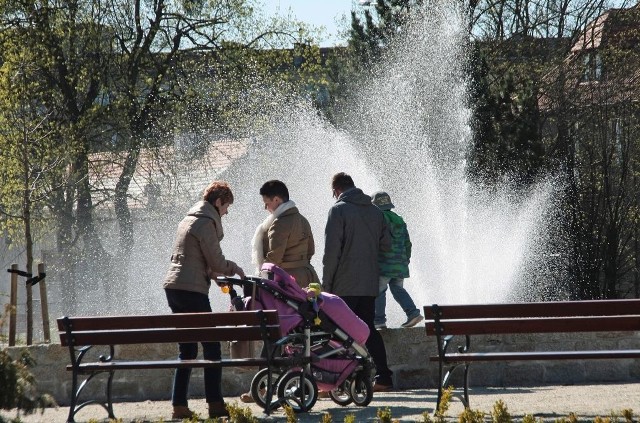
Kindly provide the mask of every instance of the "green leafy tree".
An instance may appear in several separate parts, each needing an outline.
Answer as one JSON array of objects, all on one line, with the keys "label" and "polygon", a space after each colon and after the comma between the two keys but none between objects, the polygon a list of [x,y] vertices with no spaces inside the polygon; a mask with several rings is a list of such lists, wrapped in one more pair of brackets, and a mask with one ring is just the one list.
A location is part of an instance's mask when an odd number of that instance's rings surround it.
[{"label": "green leafy tree", "polygon": [[[133,246],[133,226],[128,203],[130,186],[143,147],[160,147],[169,142],[184,104],[200,104],[212,110],[212,128],[225,119],[227,102],[210,101],[225,97],[219,92],[205,100],[192,100],[203,94],[189,86],[194,76],[229,81],[224,74],[211,73],[215,66],[205,66],[219,60],[231,60],[238,67],[249,62],[251,56],[270,47],[291,45],[299,34],[300,24],[287,21],[260,21],[255,15],[254,1],[182,3],[162,0],[154,3],[139,1],[116,1],[109,4],[68,0],[43,3],[35,0],[8,0],[0,4],[0,30],[7,45],[18,46],[19,54],[31,53],[28,62],[33,69],[28,82],[36,85],[29,103],[48,124],[57,155],[51,174],[56,176],[49,181],[41,206],[45,204],[54,217],[59,253],[70,260],[63,270],[71,270],[78,257],[86,257],[85,263],[109,263],[111,259],[95,230],[95,201],[113,201],[120,232],[120,259],[126,259]],[[110,166],[120,171],[114,188],[92,186],[90,182],[103,179],[101,161],[93,153],[106,151],[116,153]],[[308,62],[299,73],[305,78],[315,72]]]},{"label": "green leafy tree", "polygon": [[547,121],[554,130],[549,132],[545,140],[558,167],[564,170],[567,176],[566,214],[571,236],[570,270],[576,277],[576,295],[580,298],[614,298],[638,295],[638,251],[637,247],[638,209],[637,170],[638,127],[637,86],[633,76],[640,65],[639,55],[636,46],[640,36],[638,25],[640,18],[637,8],[610,10],[587,27],[568,52],[562,65],[547,78],[555,83],[545,86],[543,101]]},{"label": "green leafy tree", "polygon": [[[64,162],[65,152],[57,142],[56,133],[48,114],[44,113],[40,105],[38,94],[41,88],[37,67],[33,66],[34,58],[30,52],[0,36],[3,54],[0,69],[0,160],[0,207],[0,229],[4,230],[13,240],[22,240],[26,259],[24,270],[32,275],[34,262],[34,246],[36,239],[46,234],[45,228],[50,220],[50,215],[47,211],[47,197],[61,179],[59,162]],[[33,307],[31,285],[26,287],[27,325],[27,344],[31,344],[33,335]]]},{"label": "green leafy tree", "polygon": [[[48,188],[40,204],[47,205],[54,218],[59,252],[70,253],[80,239],[83,243],[82,248],[93,254],[101,255],[102,250],[99,240],[94,234],[91,196],[88,174],[88,157],[90,150],[89,130],[92,126],[101,80],[105,71],[103,58],[109,44],[106,32],[98,24],[99,14],[91,3],[66,1],[43,4],[37,1],[10,1],[2,2],[0,10],[0,23],[5,45],[12,46],[12,50],[4,50],[5,56],[10,53],[15,57],[25,56],[30,70],[27,82],[33,86],[29,91],[28,100],[22,96],[18,103],[25,102],[36,110],[39,117],[46,120],[55,156],[52,167],[45,167],[53,177],[48,180]],[[32,144],[32,154],[45,154],[48,148]],[[65,267],[72,267],[70,259]]]},{"label": "green leafy tree", "polygon": [[411,7],[420,7],[424,2],[413,0],[378,0],[358,11],[351,11],[351,27],[349,45],[353,52],[361,69],[365,69],[380,60],[385,49],[408,21]]},{"label": "green leafy tree", "polygon": [[[189,69],[186,65],[196,62],[212,63],[217,60],[230,61],[229,66],[240,66],[247,61],[233,61],[233,55],[239,55],[244,59],[260,49],[277,47],[291,42],[299,32],[299,25],[291,22],[262,22],[255,16],[253,3],[249,1],[179,3],[163,0],[151,4],[140,0],[116,2],[116,8],[110,8],[105,23],[113,32],[114,50],[109,67],[114,70],[107,81],[105,89],[110,93],[109,114],[118,151],[122,152],[121,170],[113,195],[116,215],[120,230],[120,252],[123,258],[128,257],[134,242],[133,229],[127,194],[143,147],[153,145],[159,134],[172,133],[171,128],[175,122],[172,116],[166,119],[167,111],[180,108],[187,95],[197,96],[198,91],[189,91],[186,84],[198,73],[219,79],[222,74],[214,71],[217,66]],[[195,103],[207,100],[213,122],[218,124],[226,111],[217,101],[221,97],[210,97],[205,100],[195,99]],[[230,79],[222,78],[228,84]]]},{"label": "green leafy tree", "polygon": [[513,74],[509,72],[502,76],[498,83],[490,84],[489,80],[491,76],[486,59],[477,48],[472,62],[471,97],[474,113],[472,121],[473,137],[473,145],[470,156],[469,172],[473,178],[491,185],[507,177],[512,181],[526,186],[535,180],[544,168],[545,153],[538,127],[540,123],[537,92],[529,80],[518,86]]}]

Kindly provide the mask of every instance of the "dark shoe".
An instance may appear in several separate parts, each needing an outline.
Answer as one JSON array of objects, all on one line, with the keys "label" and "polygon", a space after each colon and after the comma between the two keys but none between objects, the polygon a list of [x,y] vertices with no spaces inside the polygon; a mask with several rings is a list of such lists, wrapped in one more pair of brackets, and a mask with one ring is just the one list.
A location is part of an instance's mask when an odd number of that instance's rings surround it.
[{"label": "dark shoe", "polygon": [[392,390],[394,386],[390,385],[386,385],[377,383],[375,383],[373,387],[373,392],[387,392]]},{"label": "dark shoe", "polygon": [[226,404],[222,401],[217,402],[209,403],[208,402],[209,412],[209,418],[225,417],[229,417],[229,413],[226,408]]},{"label": "dark shoe", "polygon": [[172,417],[174,419],[190,419],[195,416],[195,413],[188,408],[188,406],[173,406],[173,410]]},{"label": "dark shoe", "polygon": [[255,401],[251,394],[252,393],[247,392],[240,395],[240,401],[244,403],[254,403]]},{"label": "dark shoe", "polygon": [[387,327],[385,323],[380,323],[382,324],[376,324],[374,325],[377,330],[387,329]]},{"label": "dark shoe", "polygon": [[405,323],[404,323],[400,325],[404,328],[409,328],[414,326],[423,320],[423,316],[422,315],[418,315],[414,317],[407,320]]}]

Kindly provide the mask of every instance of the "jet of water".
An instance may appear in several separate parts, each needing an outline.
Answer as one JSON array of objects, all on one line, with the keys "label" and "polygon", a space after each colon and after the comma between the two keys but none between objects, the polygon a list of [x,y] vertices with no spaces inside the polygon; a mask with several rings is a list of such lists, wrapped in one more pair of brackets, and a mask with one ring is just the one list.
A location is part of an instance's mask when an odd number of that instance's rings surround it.
[{"label": "jet of water", "polygon": [[[465,23],[462,13],[445,2],[436,2],[427,8],[417,10],[396,41],[390,45],[384,61],[363,78],[358,95],[342,117],[339,129],[323,119],[309,103],[270,87],[257,85],[248,90],[246,116],[252,123],[246,154],[237,160],[222,174],[209,174],[205,179],[223,178],[231,183],[236,199],[223,221],[225,232],[222,248],[228,258],[238,262],[249,273],[255,273],[250,260],[250,246],[255,227],[266,217],[258,188],[268,179],[280,179],[288,185],[291,197],[311,223],[316,243],[316,253],[312,261],[321,275],[326,215],[333,202],[330,185],[332,175],[341,171],[351,174],[357,186],[370,194],[378,190],[386,190],[408,225],[413,245],[413,254],[410,265],[411,277],[404,283],[419,307],[433,303],[460,303],[495,302],[559,297],[562,290],[561,276],[549,262],[559,251],[548,251],[550,236],[556,231],[557,213],[554,203],[558,188],[551,178],[525,191],[507,183],[490,189],[470,183],[466,173],[466,160],[471,138],[469,120],[471,116],[467,93]],[[172,202],[170,213],[139,221],[137,225],[138,241],[130,269],[130,282],[116,307],[117,311],[148,313],[168,310],[161,287],[177,224],[198,196],[192,193]],[[213,309],[228,309],[228,297],[212,289]],[[389,324],[396,325],[405,319],[395,302],[388,301],[391,313]]]}]

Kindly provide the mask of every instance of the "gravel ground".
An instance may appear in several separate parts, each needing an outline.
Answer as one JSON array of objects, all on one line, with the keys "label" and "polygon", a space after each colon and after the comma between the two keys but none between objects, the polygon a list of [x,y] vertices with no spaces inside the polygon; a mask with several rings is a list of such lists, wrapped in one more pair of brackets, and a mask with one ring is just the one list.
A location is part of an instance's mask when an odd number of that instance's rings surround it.
[{"label": "gravel ground", "polygon": [[[640,411],[640,382],[630,384],[610,384],[498,388],[475,388],[470,391],[471,408],[489,414],[496,401],[503,400],[513,418],[517,419],[528,413],[550,422],[574,412],[581,421],[592,421],[597,416],[607,417],[613,413],[620,415],[623,409],[634,409],[635,421],[639,421]],[[335,423],[343,423],[345,415],[354,414],[356,422],[375,422],[377,410],[389,406],[393,420],[397,419],[401,422],[422,422],[422,414],[426,411],[432,414],[437,392],[431,389],[417,389],[377,393],[370,405],[366,407],[347,406],[341,407],[329,399],[320,399],[309,413],[298,414],[299,423],[319,423],[323,413],[330,412]],[[171,401],[147,401],[145,402],[123,402],[114,404],[115,415],[124,423],[131,422],[171,422]],[[65,422],[68,412],[68,406],[45,410],[44,414],[37,413],[29,416],[20,416],[22,423],[46,422]],[[105,410],[98,406],[89,406],[81,411],[76,417],[76,422],[107,422]],[[249,407],[254,415],[263,421],[286,422],[283,412],[278,410],[267,418],[256,404],[241,404],[237,398],[226,398],[227,402],[234,402],[243,407]],[[204,399],[192,399],[189,406],[202,416],[206,416],[206,404]],[[447,414],[453,421],[463,410],[460,401],[454,398]],[[8,420],[16,417],[16,410],[0,411],[0,415]]]}]

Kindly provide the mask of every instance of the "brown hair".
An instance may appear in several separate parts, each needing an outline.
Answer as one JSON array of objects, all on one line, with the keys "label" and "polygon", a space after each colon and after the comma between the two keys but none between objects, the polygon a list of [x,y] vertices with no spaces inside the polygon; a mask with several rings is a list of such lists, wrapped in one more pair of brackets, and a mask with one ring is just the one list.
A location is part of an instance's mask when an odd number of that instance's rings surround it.
[{"label": "brown hair", "polygon": [[351,176],[343,172],[341,172],[334,175],[332,179],[332,189],[336,189],[343,192],[351,188],[356,187]]},{"label": "brown hair", "polygon": [[212,181],[203,192],[203,201],[208,202],[213,205],[219,197],[223,205],[227,203],[232,204],[234,200],[234,196],[228,183],[224,181]]}]

